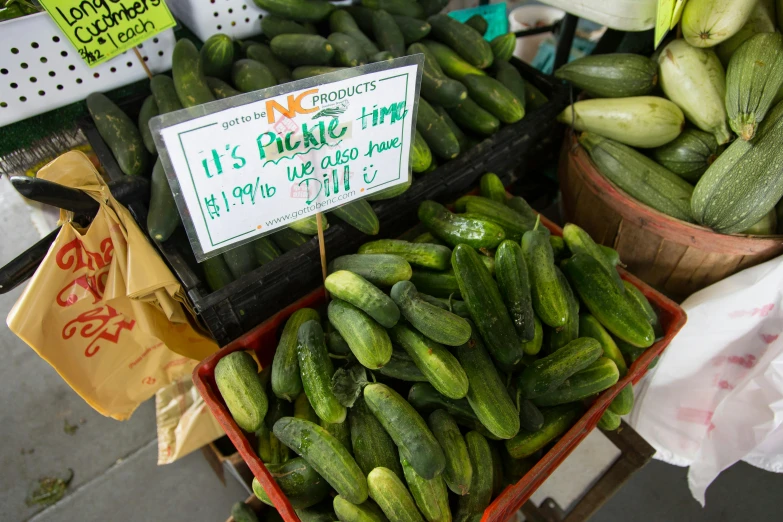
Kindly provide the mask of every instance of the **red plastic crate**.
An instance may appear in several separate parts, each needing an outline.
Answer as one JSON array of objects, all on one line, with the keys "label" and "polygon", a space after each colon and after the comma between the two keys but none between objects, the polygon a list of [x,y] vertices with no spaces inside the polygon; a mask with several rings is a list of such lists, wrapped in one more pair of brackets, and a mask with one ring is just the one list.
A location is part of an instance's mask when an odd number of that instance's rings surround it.
[{"label": "red plastic crate", "polygon": [[[481,522],[499,522],[509,520],[545,480],[588,434],[597,424],[606,408],[628,382],[637,383],[646,372],[647,368],[654,358],[662,353],[686,322],[686,314],[677,304],[621,268],[621,277],[638,287],[659,312],[659,316],[665,336],[648,349],[630,367],[628,373],[611,388],[605,391],[596,399],[585,413],[516,484],[507,487],[484,512]],[[271,363],[278,341],[278,332],[285,322],[296,310],[306,307],[317,308],[326,303],[325,291],[322,287],[282,310],[243,336],[201,362],[193,371],[193,380],[209,408],[236,447],[254,475],[264,487],[284,520],[288,522],[295,522],[299,520],[290,504],[257,455],[247,436],[233,420],[217,388],[214,378],[215,365],[223,356],[238,350],[253,350],[263,367]],[[562,235],[562,228],[541,216],[542,223],[555,235]]]}]

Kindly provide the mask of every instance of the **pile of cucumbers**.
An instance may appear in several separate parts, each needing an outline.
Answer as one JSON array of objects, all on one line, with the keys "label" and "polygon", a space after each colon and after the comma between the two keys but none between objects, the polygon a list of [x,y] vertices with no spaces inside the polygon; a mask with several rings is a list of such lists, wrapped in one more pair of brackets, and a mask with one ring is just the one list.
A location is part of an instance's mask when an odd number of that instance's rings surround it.
[{"label": "pile of cucumbers", "polygon": [[[568,223],[561,237],[552,235],[522,197],[509,197],[497,175],[482,176],[480,196],[467,195],[454,202],[456,213],[433,201],[422,202],[418,215],[426,231],[407,240],[379,240],[366,243],[354,254],[334,259],[324,285],[331,297],[325,313],[305,307],[292,314],[283,328],[272,364],[259,373],[254,357],[240,350],[220,359],[214,374],[219,391],[238,426],[258,438],[258,454],[301,518],[349,521],[442,521],[478,519],[496,495],[523,476],[556,438],[560,437],[585,412],[584,402],[618,382],[635,360],[663,334],[657,313],[639,289],[619,277],[617,251],[596,244],[581,228]],[[631,384],[623,389],[600,420],[602,429],[615,430],[634,404]],[[253,487],[258,498],[270,505],[269,495],[256,480]]]},{"label": "pile of cucumbers", "polygon": [[683,8],[681,26],[683,36],[661,45],[652,58],[629,54],[587,56],[561,67],[555,74],[592,96],[568,107],[557,119],[582,132],[578,139],[591,156],[601,173],[630,195],[660,212],[684,221],[701,224],[719,233],[763,235],[783,233],[783,137],[783,37],[774,0],[690,0]]}]

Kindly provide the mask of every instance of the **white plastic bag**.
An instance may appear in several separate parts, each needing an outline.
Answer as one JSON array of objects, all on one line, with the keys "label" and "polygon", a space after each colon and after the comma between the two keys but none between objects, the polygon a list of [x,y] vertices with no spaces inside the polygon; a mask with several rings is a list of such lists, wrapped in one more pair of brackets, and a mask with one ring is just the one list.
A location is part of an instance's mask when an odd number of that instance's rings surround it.
[{"label": "white plastic bag", "polygon": [[704,506],[706,489],[722,470],[741,460],[770,471],[783,472],[783,319],[783,256],[740,272],[689,297],[682,305],[688,315],[688,322],[664,353],[654,371],[637,389],[637,402],[629,422],[657,451],[655,458],[680,466],[690,466],[688,481],[693,496]]}]

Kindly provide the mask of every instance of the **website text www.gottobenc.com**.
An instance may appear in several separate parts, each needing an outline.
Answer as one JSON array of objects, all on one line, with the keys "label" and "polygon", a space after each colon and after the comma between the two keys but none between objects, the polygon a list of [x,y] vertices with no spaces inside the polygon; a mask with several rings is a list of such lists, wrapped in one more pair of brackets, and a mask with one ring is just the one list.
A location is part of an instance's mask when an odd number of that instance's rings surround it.
[{"label": "website text www.gottobenc.com", "polygon": [[355,195],[355,191],[341,194],[322,201],[315,202],[310,205],[291,213],[285,214],[277,218],[266,221],[266,226],[273,226],[310,215],[311,214],[317,212],[322,208],[327,207],[335,203],[349,199]]}]

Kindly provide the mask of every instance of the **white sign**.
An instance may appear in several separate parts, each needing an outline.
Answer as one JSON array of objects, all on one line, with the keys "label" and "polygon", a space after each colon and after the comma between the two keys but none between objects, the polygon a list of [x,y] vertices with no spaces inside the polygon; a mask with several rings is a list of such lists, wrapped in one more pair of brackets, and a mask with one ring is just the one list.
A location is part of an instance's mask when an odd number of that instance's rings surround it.
[{"label": "white sign", "polygon": [[151,124],[155,141],[197,259],[202,260],[289,225],[294,221],[337,207],[409,181],[409,153],[413,138],[419,90],[421,55],[340,71],[218,101],[156,117]]}]

